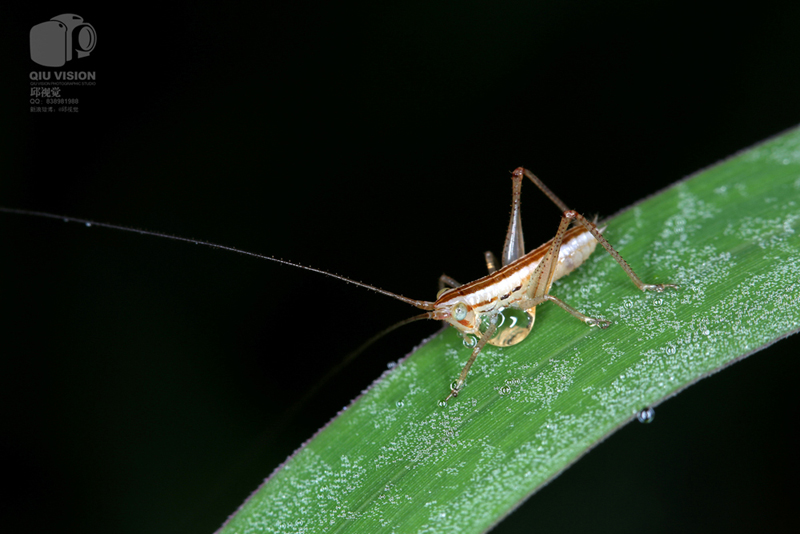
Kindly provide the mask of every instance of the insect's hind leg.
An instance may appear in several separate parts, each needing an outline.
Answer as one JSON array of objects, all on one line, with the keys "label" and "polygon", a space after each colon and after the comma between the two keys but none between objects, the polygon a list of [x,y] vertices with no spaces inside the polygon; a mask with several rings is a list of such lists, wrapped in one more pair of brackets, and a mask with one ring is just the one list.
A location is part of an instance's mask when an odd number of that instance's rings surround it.
[{"label": "insect's hind leg", "polygon": [[587,229],[617,262],[623,269],[636,286],[643,291],[656,291],[660,292],[667,288],[679,288],[674,284],[646,284],[639,278],[628,264],[601,234],[594,223],[590,222],[583,216],[577,212],[568,208],[565,203],[558,198],[540,179],[527,169],[519,168],[514,171],[515,176],[521,173],[528,178],[555,204],[559,207],[562,212],[562,216],[581,225]]},{"label": "insect's hind leg", "polygon": [[526,292],[528,297],[518,303],[519,307],[526,310],[531,314],[538,305],[546,301],[553,302],[576,318],[590,326],[598,326],[605,329],[610,323],[606,320],[589,317],[570,306],[560,299],[549,294],[557,266],[564,237],[573,219],[567,216],[568,209],[562,217],[559,227],[548,251],[531,274],[530,284]]},{"label": "insect's hind leg", "polygon": [[557,206],[562,213],[568,211],[570,211],[566,204],[557,197],[543,182],[530,171],[521,167],[514,171],[515,176],[518,173],[527,177]]},{"label": "insect's hind leg", "polygon": [[[521,189],[523,174],[523,170],[521,167],[512,172],[512,199],[511,214],[501,259],[503,266],[506,266],[525,254],[524,245],[524,240],[521,219]],[[487,255],[487,265],[489,259]],[[491,273],[491,265],[489,268]]]},{"label": "insect's hind leg", "polygon": [[[524,240],[521,219],[521,190],[523,177],[527,177],[559,208],[562,213],[569,210],[565,203],[558,198],[543,182],[530,171],[521,167],[519,167],[512,172],[512,200],[511,215],[502,253],[502,266],[508,265],[525,254]],[[490,273],[493,272],[490,265]]]},{"label": "insect's hind leg", "polygon": [[668,288],[678,289],[679,286],[674,284],[646,284],[638,277],[629,265],[611,245],[600,232],[597,228],[595,224],[588,220],[582,215],[572,210],[565,210],[563,217],[574,221],[587,229],[615,260],[623,269],[634,284],[642,291],[654,291],[661,292]]},{"label": "insect's hind leg", "polygon": [[[563,212],[570,210],[541,180],[528,170],[518,166],[512,173],[512,199],[511,214],[502,255],[502,265],[506,266],[525,254],[524,241],[521,218],[521,190],[523,177],[527,177]],[[487,261],[490,273],[494,271],[489,263],[489,257],[487,253]]]}]

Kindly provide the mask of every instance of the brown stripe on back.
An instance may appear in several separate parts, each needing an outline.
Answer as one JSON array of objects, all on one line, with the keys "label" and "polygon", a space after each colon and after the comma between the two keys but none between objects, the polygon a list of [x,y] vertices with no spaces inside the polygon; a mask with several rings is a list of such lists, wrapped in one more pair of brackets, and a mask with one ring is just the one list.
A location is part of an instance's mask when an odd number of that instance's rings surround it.
[{"label": "brown stripe on back", "polygon": [[[525,268],[532,263],[540,261],[547,253],[551,245],[553,240],[547,242],[506,266],[475,281],[465,284],[442,295],[439,300],[448,300],[456,295],[461,296],[465,296],[479,291],[495,284],[509,276]],[[562,241],[562,246],[573,239],[584,233],[589,233],[586,229],[580,226],[567,230]],[[484,306],[498,299],[496,296],[489,300],[476,304],[475,307],[479,307]],[[516,291],[522,287],[518,287],[511,292]]]}]

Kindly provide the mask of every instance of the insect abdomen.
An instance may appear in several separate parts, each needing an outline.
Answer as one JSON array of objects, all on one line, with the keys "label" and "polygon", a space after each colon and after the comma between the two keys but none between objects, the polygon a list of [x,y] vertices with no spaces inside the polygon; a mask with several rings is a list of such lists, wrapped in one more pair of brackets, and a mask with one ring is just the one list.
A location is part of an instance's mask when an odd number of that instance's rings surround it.
[{"label": "insect abdomen", "polygon": [[558,264],[555,271],[553,280],[555,280],[567,275],[580,266],[594,251],[598,242],[588,231],[584,231],[569,241],[563,244],[559,254]]}]

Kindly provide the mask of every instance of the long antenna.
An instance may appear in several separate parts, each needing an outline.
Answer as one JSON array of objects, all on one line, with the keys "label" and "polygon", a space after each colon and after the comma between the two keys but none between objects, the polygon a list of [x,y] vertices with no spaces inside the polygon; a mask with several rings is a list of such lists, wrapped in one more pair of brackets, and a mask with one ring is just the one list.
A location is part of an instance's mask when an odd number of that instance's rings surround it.
[{"label": "long antenna", "polygon": [[102,223],[84,219],[42,212],[10,208],[0,206],[0,212],[62,220],[68,223],[78,223],[89,227],[93,226],[117,230],[185,242],[227,251],[298,268],[320,274],[352,284],[398,300],[424,310],[433,310],[435,304],[431,302],[411,299],[362,282],[355,281],[343,276],[271,256],[259,254],[223,245],[146,230],[107,223]]}]

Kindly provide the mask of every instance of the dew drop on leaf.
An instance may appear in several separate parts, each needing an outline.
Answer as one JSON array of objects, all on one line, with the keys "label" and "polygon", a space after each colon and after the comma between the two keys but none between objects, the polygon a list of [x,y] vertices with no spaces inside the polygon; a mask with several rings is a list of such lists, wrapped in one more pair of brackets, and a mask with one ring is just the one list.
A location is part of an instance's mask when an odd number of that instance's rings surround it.
[{"label": "dew drop on leaf", "polygon": [[654,420],[655,412],[653,408],[649,407],[638,412],[636,416],[638,422],[643,423],[650,423]]}]

